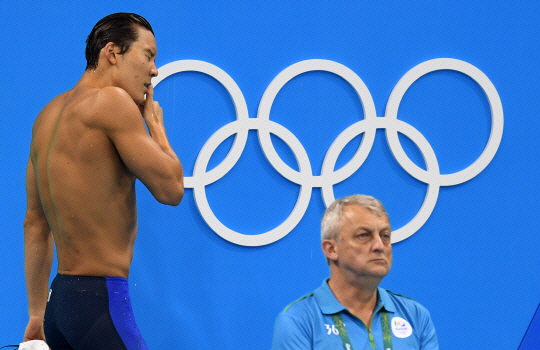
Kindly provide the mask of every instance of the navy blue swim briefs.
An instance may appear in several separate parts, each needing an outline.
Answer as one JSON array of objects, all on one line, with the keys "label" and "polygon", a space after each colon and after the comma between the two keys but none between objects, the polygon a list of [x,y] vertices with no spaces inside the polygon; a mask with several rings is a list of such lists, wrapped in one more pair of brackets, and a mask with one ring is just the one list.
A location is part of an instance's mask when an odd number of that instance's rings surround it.
[{"label": "navy blue swim briefs", "polygon": [[54,350],[109,350],[132,350],[136,349],[147,350],[148,348],[139,331],[134,318],[129,293],[127,279],[119,277],[104,277],[74,276],[58,274],[53,281],[50,290],[44,320],[45,337],[49,346]]}]

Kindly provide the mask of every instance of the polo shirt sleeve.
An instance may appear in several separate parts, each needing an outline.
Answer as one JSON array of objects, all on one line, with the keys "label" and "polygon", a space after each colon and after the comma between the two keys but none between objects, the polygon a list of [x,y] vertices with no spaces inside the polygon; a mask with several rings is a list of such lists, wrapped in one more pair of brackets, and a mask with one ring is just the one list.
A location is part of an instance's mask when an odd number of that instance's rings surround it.
[{"label": "polo shirt sleeve", "polygon": [[272,350],[308,350],[312,349],[312,333],[309,326],[305,322],[298,318],[294,314],[286,312],[281,312],[275,321],[272,345]]},{"label": "polo shirt sleeve", "polygon": [[423,327],[421,335],[421,346],[420,350],[439,350],[438,340],[437,337],[434,325],[431,318],[428,310],[424,308],[423,319]]}]

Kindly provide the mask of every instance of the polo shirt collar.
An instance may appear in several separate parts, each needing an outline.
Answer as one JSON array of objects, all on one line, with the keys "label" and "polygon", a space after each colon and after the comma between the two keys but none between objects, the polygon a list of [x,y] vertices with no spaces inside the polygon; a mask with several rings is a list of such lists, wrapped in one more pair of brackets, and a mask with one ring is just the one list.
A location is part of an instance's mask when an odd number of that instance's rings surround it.
[{"label": "polo shirt collar", "polygon": [[[336,298],[330,289],[328,285],[328,279],[326,279],[319,288],[314,291],[314,295],[319,306],[323,314],[331,315],[346,310],[346,309]],[[386,311],[391,312],[395,312],[395,306],[390,297],[385,289],[378,287],[378,295],[377,304],[374,310],[379,310],[382,306]]]},{"label": "polo shirt collar", "polygon": [[381,306],[383,306],[385,310],[392,313],[396,312],[396,308],[394,304],[387,291],[387,290],[384,289],[380,287],[378,287],[378,300],[376,308],[377,311]]}]

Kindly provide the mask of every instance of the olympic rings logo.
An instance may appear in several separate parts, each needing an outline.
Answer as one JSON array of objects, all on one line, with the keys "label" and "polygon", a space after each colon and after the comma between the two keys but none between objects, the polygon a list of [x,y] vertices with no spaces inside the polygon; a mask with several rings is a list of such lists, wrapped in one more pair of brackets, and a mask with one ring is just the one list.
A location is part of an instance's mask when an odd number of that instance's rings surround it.
[{"label": "olympic rings logo", "polygon": [[[344,65],[329,60],[315,59],[302,61],[288,67],[278,74],[266,89],[261,100],[256,118],[249,118],[247,106],[240,88],[228,74],[216,66],[203,61],[193,60],[180,60],[159,67],[160,75],[152,80],[154,87],[170,75],[186,71],[202,72],[212,77],[222,84],[229,93],[235,106],[237,119],[216,131],[205,143],[198,155],[192,177],[185,177],[185,188],[193,188],[196,203],[201,214],[213,231],[230,242],[245,246],[259,246],[272,243],[282,238],[295,228],[307,210],[313,187],[320,187],[326,207],[335,200],[333,186],[349,177],[360,168],[371,150],[377,129],[385,129],[387,141],[396,160],[408,174],[428,185],[426,196],[420,210],[412,220],[402,227],[392,232],[392,244],[404,240],[420,229],[430,216],[436,204],[440,187],[459,184],[470,180],[487,167],[496,153],[501,142],[504,120],[501,100],[495,87],[484,73],[469,63],[455,59],[439,58],[421,63],[406,73],[395,86],[389,98],[384,117],[377,117],[374,102],[368,89],[358,75]],[[423,135],[414,127],[396,118],[400,103],[407,89],[422,76],[437,70],[454,70],[469,76],[484,90],[490,104],[492,125],[488,142],[478,159],[465,169],[452,174],[441,174],[435,153]],[[219,221],[210,207],[206,196],[205,187],[223,177],[236,164],[242,153],[248,137],[248,130],[257,130],[260,144],[269,162],[283,177],[301,186],[296,205],[286,220],[270,231],[256,235],[247,235],[231,230]],[[297,75],[316,70],[330,72],[341,77],[355,89],[363,106],[364,118],[345,129],[334,141],[325,155],[320,175],[315,177],[306,151],[294,134],[284,127],[270,120],[270,111],[274,100],[283,86]],[[270,132],[285,142],[295,155],[299,166],[299,171],[290,168],[278,155],[271,141]],[[398,132],[403,134],[416,144],[424,158],[427,170],[420,168],[409,159],[399,141]],[[349,141],[364,132],[361,143],[351,160],[339,170],[333,171],[339,155]],[[236,136],[232,147],[223,161],[210,171],[206,171],[210,158],[219,145],[234,133]]]}]

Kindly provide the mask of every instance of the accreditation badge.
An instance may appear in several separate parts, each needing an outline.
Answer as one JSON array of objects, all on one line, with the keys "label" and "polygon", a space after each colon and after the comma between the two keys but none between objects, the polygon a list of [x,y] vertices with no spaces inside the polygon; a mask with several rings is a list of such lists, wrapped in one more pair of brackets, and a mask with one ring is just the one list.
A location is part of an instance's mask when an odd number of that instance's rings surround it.
[{"label": "accreditation badge", "polygon": [[412,333],[413,329],[409,322],[402,318],[398,317],[394,317],[391,321],[391,326],[392,332],[396,337],[401,338],[405,338],[409,337]]}]

